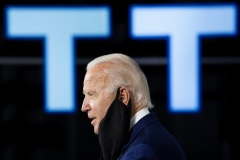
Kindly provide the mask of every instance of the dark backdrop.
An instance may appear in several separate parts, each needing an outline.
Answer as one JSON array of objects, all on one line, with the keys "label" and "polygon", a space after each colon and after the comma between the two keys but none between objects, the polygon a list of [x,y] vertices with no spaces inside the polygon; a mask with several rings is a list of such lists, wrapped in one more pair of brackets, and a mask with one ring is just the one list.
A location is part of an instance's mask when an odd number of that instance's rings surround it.
[{"label": "dark backdrop", "polygon": [[[81,112],[81,104],[83,99],[82,90],[82,83],[85,72],[85,66],[88,61],[97,56],[114,52],[119,52],[124,53],[136,59],[158,58],[162,61],[155,65],[139,63],[145,73],[149,83],[153,103],[156,104],[154,110],[164,126],[175,136],[182,146],[187,156],[188,160],[236,160],[240,159],[237,145],[239,133],[238,129],[239,103],[240,75],[239,36],[231,37],[213,37],[201,38],[200,44],[201,50],[201,95],[202,99],[201,106],[201,112],[196,114],[172,114],[167,111],[167,69],[166,65],[167,51],[167,40],[132,40],[129,36],[128,23],[128,8],[130,4],[196,4],[200,3],[209,4],[217,2],[227,2],[227,0],[223,1],[207,0],[203,1],[177,0],[166,1],[148,0],[133,0],[129,1],[121,0],[116,1],[96,0],[85,1],[75,0],[53,0],[49,1],[43,0],[25,0],[20,2],[15,0],[1,0],[0,33],[0,142],[0,160],[16,160],[20,159],[31,160],[95,160],[99,159],[100,153],[98,138],[94,133],[86,114]],[[42,64],[43,50],[43,42],[40,40],[12,40],[5,38],[4,9],[6,5],[44,5],[48,6],[63,5],[65,6],[107,4],[112,8],[112,37],[102,40],[87,40],[75,39],[75,52],[78,62],[76,67],[77,97],[77,109],[75,113],[61,114],[49,114],[44,111],[43,102],[43,68]]]}]

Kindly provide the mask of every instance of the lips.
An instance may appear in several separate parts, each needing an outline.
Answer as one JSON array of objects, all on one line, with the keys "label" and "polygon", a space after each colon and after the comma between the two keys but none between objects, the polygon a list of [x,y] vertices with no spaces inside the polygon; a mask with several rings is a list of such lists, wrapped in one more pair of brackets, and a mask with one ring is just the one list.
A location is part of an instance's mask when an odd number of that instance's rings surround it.
[{"label": "lips", "polygon": [[92,126],[96,118],[89,118],[93,121],[91,121],[91,124]]}]

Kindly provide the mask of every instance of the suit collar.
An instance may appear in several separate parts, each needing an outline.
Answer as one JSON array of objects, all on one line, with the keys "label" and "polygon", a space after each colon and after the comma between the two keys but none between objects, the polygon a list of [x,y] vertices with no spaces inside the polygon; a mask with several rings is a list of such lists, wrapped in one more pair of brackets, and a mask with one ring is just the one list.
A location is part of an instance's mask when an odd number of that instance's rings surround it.
[{"label": "suit collar", "polygon": [[148,114],[139,120],[133,127],[130,131],[129,133],[130,137],[129,138],[128,143],[123,146],[122,152],[119,158],[120,160],[120,158],[125,151],[128,147],[134,140],[140,131],[147,126],[152,123],[156,121],[158,121],[158,119],[155,114],[154,112],[150,112],[150,114]]},{"label": "suit collar", "polygon": [[140,119],[138,123],[136,123],[130,131],[130,138],[128,144],[130,144],[135,138],[140,131],[148,125],[158,120],[154,112],[151,112],[151,113],[145,116],[141,119]]},{"label": "suit collar", "polygon": [[146,107],[143,108],[139,111],[132,117],[131,116],[130,123],[130,127],[129,132],[135,124],[142,118],[148,114],[150,113],[148,108]]}]

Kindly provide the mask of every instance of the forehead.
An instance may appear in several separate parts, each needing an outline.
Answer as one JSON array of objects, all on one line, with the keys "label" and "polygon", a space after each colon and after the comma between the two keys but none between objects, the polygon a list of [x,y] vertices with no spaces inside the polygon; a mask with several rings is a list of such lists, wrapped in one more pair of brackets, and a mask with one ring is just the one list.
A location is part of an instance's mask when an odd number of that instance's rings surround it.
[{"label": "forehead", "polygon": [[101,65],[97,65],[99,66],[96,66],[88,70],[85,76],[84,80],[83,84],[84,82],[84,90],[90,90],[96,88],[101,89],[105,86],[107,78],[107,76],[103,71],[103,67]]}]

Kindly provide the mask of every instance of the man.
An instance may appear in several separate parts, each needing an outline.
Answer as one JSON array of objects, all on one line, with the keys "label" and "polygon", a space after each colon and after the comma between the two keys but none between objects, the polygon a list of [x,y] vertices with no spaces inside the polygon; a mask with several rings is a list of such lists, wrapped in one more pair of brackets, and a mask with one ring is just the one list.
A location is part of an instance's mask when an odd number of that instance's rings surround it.
[{"label": "man", "polygon": [[85,96],[82,106],[82,111],[87,113],[89,118],[94,128],[94,133],[98,134],[100,146],[102,150],[101,159],[108,160],[160,160],[185,160],[186,158],[184,153],[181,147],[177,141],[161,124],[152,110],[153,106],[151,102],[147,80],[144,74],[138,65],[133,59],[126,55],[118,53],[114,53],[112,54],[104,55],[97,58],[88,63],[86,70],[87,70],[84,80],[83,92]]}]

